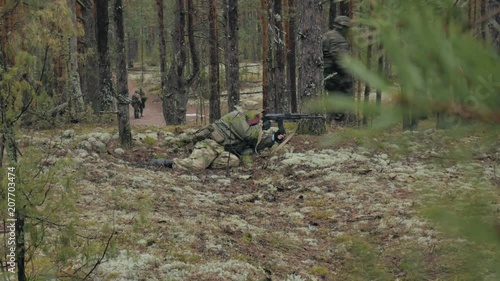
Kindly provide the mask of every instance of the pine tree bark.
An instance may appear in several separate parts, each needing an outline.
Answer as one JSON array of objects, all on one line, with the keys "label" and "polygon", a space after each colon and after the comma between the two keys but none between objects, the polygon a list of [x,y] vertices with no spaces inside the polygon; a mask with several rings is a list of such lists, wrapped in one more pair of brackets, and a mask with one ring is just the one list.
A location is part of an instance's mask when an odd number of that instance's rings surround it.
[{"label": "pine tree bark", "polygon": [[123,16],[123,5],[122,0],[115,0],[114,9],[114,17],[116,37],[116,45],[117,63],[118,69],[117,69],[118,113],[119,136],[122,146],[126,148],[130,148],[132,144],[132,139],[129,114],[128,87],[128,80],[126,59],[125,52],[125,40]]},{"label": "pine tree bark", "polygon": [[172,54],[173,58],[171,67],[168,72],[167,80],[169,83],[168,87],[162,94],[162,105],[164,118],[167,124],[176,125],[184,124],[186,120],[186,116],[188,97],[188,88],[197,77],[199,70],[199,61],[195,46],[193,25],[192,23],[193,19],[194,7],[191,0],[187,0],[188,12],[188,30],[189,46],[193,67],[193,71],[188,79],[183,76],[186,62],[186,57],[185,30],[186,24],[185,15],[186,13],[184,0],[176,0],[176,7],[174,27],[172,34]]},{"label": "pine tree bark", "polygon": [[[84,109],[84,104],[82,91],[81,86],[80,76],[78,70],[79,69],[78,62],[77,37],[75,33],[70,39],[69,46],[70,46],[69,59],[70,66],[68,70],[68,80],[66,89],[68,93],[69,104],[70,110],[69,110],[71,121],[80,119],[79,115]],[[68,7],[71,13],[71,19],[74,26],[77,27],[76,8],[76,0],[67,0]]]},{"label": "pine tree bark", "polygon": [[275,35],[274,6],[272,4],[274,0],[266,0],[266,7],[265,14],[267,18],[267,46],[266,55],[267,53],[266,62],[266,69],[264,69],[267,81],[268,81],[267,90],[267,94],[265,104],[267,104],[266,111],[275,113],[277,100],[275,82],[275,72],[276,68],[275,61]]},{"label": "pine tree bark", "polygon": [[285,79],[285,48],[283,32],[283,25],[282,0],[273,0],[273,14],[272,14],[274,25],[275,33],[274,39],[275,45],[275,68],[273,80],[275,97],[275,103],[274,108],[276,112],[288,112],[290,108],[289,102],[290,102],[289,94],[287,90]]},{"label": "pine tree bark", "polygon": [[329,0],[329,9],[328,22],[328,26],[330,30],[334,29],[334,21],[337,15],[337,3],[333,0]]},{"label": "pine tree bark", "polygon": [[[363,112],[363,117],[362,122],[365,127],[368,123],[368,114],[367,110],[369,102],[369,98],[371,90],[371,89],[370,85],[366,83],[365,86],[364,96],[364,100],[365,108]],[[371,70],[372,50],[372,43],[370,42],[367,47],[366,64],[367,69]],[[371,36],[369,36],[368,40],[371,41]]]},{"label": "pine tree bark", "polygon": [[[301,0],[298,7],[299,13],[299,46],[299,54],[298,58],[300,67],[298,81],[299,81],[298,88],[302,103],[321,96],[323,88],[323,56],[321,38],[321,18],[322,6],[318,1],[312,0]],[[300,121],[297,129],[297,133],[318,135],[326,132],[325,120],[319,119],[311,119]]]},{"label": "pine tree bark", "polygon": [[109,25],[108,10],[108,0],[103,0],[99,1],[96,1],[97,21],[97,47],[99,64],[99,82],[100,104],[100,111],[109,111],[113,109],[114,105],[114,91],[112,81],[110,54],[108,44],[108,29]]},{"label": "pine tree bark", "polygon": [[184,0],[176,0],[176,8],[174,25],[174,29],[172,33],[172,41],[173,45],[172,50],[172,54],[173,58],[171,67],[168,73],[169,86],[163,96],[163,113],[167,124],[177,125],[185,123],[185,119],[187,100],[187,92],[183,75],[186,57],[185,52],[185,43],[184,39],[185,33],[185,19]]},{"label": "pine tree bark", "polygon": [[285,21],[286,45],[287,53],[286,51],[287,69],[287,85],[289,90],[290,102],[290,108],[291,112],[297,112],[298,110],[297,92],[296,75],[296,38],[295,34],[296,26],[295,21],[296,17],[295,0],[288,0],[287,5],[288,9],[287,16],[287,21]]},{"label": "pine tree bark", "polygon": [[161,92],[161,96],[164,97],[167,95],[167,84],[166,51],[166,41],[164,23],[164,0],[156,0],[158,17],[159,35],[159,48],[160,60]]},{"label": "pine tree bark", "polygon": [[353,1],[351,0],[344,0],[339,3],[339,15],[346,16],[350,17],[350,1]]},{"label": "pine tree bark", "polygon": [[[495,21],[500,24],[500,12],[498,12],[500,9],[500,2],[498,1],[490,0],[488,4],[487,13],[487,14],[491,15],[495,14],[492,18],[491,20]],[[488,24],[489,28],[489,35],[490,33],[492,43],[499,53],[500,53],[500,30],[493,25],[495,24]]]},{"label": "pine tree bark", "polygon": [[263,104],[263,108],[267,111],[269,106],[268,102],[269,98],[269,89],[268,68],[269,46],[268,35],[268,0],[261,0],[261,10],[260,17],[261,15],[262,37],[262,82]]},{"label": "pine tree bark", "polygon": [[83,0],[84,5],[82,7],[82,11],[83,25],[85,33],[83,40],[84,40],[84,53],[86,53],[86,59],[80,69],[81,73],[80,77],[81,77],[82,92],[84,95],[84,99],[87,104],[90,104],[95,114],[98,114],[100,110],[99,76],[98,57],[96,53],[97,47],[95,1],[91,0]]},{"label": "pine tree bark", "polygon": [[208,18],[209,22],[209,40],[210,56],[209,79],[210,93],[209,106],[210,110],[209,115],[209,121],[212,123],[221,118],[220,99],[219,69],[218,46],[218,30],[217,7],[217,0],[208,0],[209,10]]},{"label": "pine tree bark", "polygon": [[263,14],[266,18],[266,42],[267,50],[265,51],[266,57],[265,56],[266,64],[265,62],[266,67],[262,69],[266,77],[267,85],[267,93],[264,97],[263,95],[266,112],[277,112],[277,104],[278,102],[276,92],[276,50],[277,44],[276,39],[276,27],[275,23],[274,2],[278,0],[266,0],[263,7]]},{"label": "pine tree bark", "polygon": [[137,51],[136,42],[135,38],[132,38],[132,35],[129,33],[127,33],[127,64],[129,68],[133,68],[134,66],[134,61],[136,58]]},{"label": "pine tree bark", "polygon": [[238,5],[237,0],[226,0],[225,14],[226,22],[226,48],[225,52],[226,60],[226,79],[228,102],[228,111],[231,112],[240,101],[240,92],[239,69],[239,62],[238,55],[239,51],[238,40],[239,42],[238,34]]},{"label": "pine tree bark", "polygon": [[[1,132],[1,136],[0,153],[2,157],[0,161],[0,166],[3,166],[4,149],[7,153],[7,158],[13,167],[18,162],[17,153],[18,150],[15,135],[15,117],[7,113],[7,108],[13,106],[13,100],[9,101],[5,98],[13,93],[2,93],[0,96],[0,118],[2,127]],[[17,281],[27,281],[25,266],[26,260],[25,228],[24,224],[26,217],[25,213],[20,211],[23,207],[18,205],[14,213],[16,221],[15,226],[16,261]],[[3,71],[7,71],[14,63],[12,48],[9,44],[9,34],[13,27],[13,19],[14,15],[10,13],[5,13],[1,19],[3,25],[0,31],[0,67],[4,70],[0,72],[0,80],[3,80]],[[5,1],[0,3],[5,5]],[[4,91],[5,87],[0,90]]]}]

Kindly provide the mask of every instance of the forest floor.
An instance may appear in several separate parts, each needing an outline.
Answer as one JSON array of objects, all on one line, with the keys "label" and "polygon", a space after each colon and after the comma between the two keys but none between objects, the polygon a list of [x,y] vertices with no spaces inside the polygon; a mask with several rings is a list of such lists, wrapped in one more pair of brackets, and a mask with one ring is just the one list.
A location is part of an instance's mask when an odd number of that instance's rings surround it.
[{"label": "forest floor", "polygon": [[[50,143],[50,139],[64,139],[57,147],[56,159],[68,157],[77,163],[82,176],[75,183],[79,196],[77,206],[79,223],[84,226],[79,233],[82,237],[91,237],[106,224],[114,235],[105,257],[91,276],[95,280],[191,280],[195,281],[238,280],[460,280],[497,280],[500,257],[499,231],[494,228],[500,224],[500,175],[497,167],[500,157],[500,136],[492,134],[492,125],[474,125],[461,130],[433,130],[431,120],[423,121],[419,129],[412,132],[402,132],[397,124],[383,131],[375,132],[333,127],[323,136],[295,135],[282,150],[244,158],[239,168],[190,172],[150,167],[146,164],[154,157],[184,157],[189,154],[189,146],[184,141],[186,134],[193,126],[180,127],[164,126],[160,103],[155,96],[149,97],[143,119],[132,119],[134,146],[128,150],[121,150],[115,127],[87,127],[79,125],[57,131],[31,133],[29,144]],[[130,83],[131,91],[137,84]]]},{"label": "forest floor", "polygon": [[[486,138],[483,129],[475,128],[465,134],[453,136],[447,131],[425,129],[404,133],[394,128],[387,132],[358,136],[349,129],[333,128],[322,137],[297,135],[281,150],[272,154],[244,158],[240,168],[191,172],[148,167],[147,162],[155,156],[185,157],[190,149],[182,143],[183,129],[179,127],[138,126],[133,128],[134,145],[132,149],[121,151],[115,128],[73,129],[75,133],[60,147],[59,157],[70,156],[84,174],[77,182],[79,222],[85,226],[79,233],[84,237],[91,237],[105,225],[114,233],[112,246],[92,276],[94,280],[337,280],[495,280],[499,256],[498,243],[484,238],[491,237],[489,226],[500,220],[500,183],[496,168],[500,154],[499,137]],[[105,143],[106,149],[82,149],[86,143],[94,144],[97,139]],[[469,155],[457,155],[463,147],[476,147]],[[487,229],[487,233],[475,233],[476,229]],[[40,132],[38,140],[49,137]],[[493,238],[498,240],[499,234],[493,230]],[[494,142],[483,143],[484,138]],[[481,227],[480,221],[489,227]]]}]

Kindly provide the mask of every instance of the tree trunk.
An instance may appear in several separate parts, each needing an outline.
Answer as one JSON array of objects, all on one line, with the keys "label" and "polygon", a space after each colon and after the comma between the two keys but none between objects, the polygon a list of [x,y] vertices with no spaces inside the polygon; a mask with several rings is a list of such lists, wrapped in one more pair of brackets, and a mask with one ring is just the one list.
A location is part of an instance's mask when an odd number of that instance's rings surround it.
[{"label": "tree trunk", "polygon": [[[25,267],[26,261],[25,227],[24,224],[26,217],[24,210],[25,206],[17,206],[14,213],[16,221],[15,222],[16,246],[16,261],[18,281],[26,281],[27,279]],[[3,124],[4,127],[2,139],[4,140],[7,154],[11,166],[15,166],[18,161],[17,154],[18,148],[15,139],[15,135],[14,120],[10,117],[5,115],[5,111],[2,110]],[[11,104],[6,104],[5,107],[14,105]],[[15,169],[13,173],[17,175],[17,171]],[[4,110],[4,104],[0,104]],[[5,100],[1,101],[5,103]]]},{"label": "tree trunk", "polygon": [[232,111],[239,103],[240,99],[239,62],[238,55],[239,51],[238,46],[238,5],[237,0],[226,0],[227,4],[225,8],[227,22],[226,23],[226,48],[225,52],[226,60],[226,79],[228,102],[228,112]]},{"label": "tree trunk", "polygon": [[[481,19],[486,16],[486,0],[481,0],[480,5],[480,17]],[[486,22],[488,21],[483,21],[481,24],[481,37],[484,42],[486,39]]]},{"label": "tree trunk", "polygon": [[184,0],[177,0],[174,25],[174,29],[172,33],[173,52],[172,53],[173,58],[171,67],[168,73],[169,86],[166,93],[163,96],[163,111],[166,123],[168,124],[177,125],[185,123],[185,119],[187,99],[187,93],[183,76],[185,62],[184,39],[185,31],[184,32],[185,21]]},{"label": "tree trunk", "polygon": [[[500,30],[493,24],[487,24],[489,31],[489,36],[491,36],[491,42],[498,52],[500,52]],[[500,9],[500,2],[491,0],[492,1],[489,1],[487,10],[487,14],[492,14],[499,9]],[[497,21],[495,22],[500,23],[500,13],[496,13],[496,15],[490,19],[490,23],[492,21]]]},{"label": "tree trunk", "polygon": [[275,57],[275,48],[276,44],[274,40],[275,40],[275,32],[274,9],[274,5],[272,5],[272,0],[267,0],[267,12],[266,10],[268,29],[267,38],[268,42],[267,59],[267,67],[266,72],[268,83],[268,93],[267,98],[268,112],[276,113],[276,105],[277,101],[276,98],[275,75],[276,66]]},{"label": "tree trunk", "polygon": [[[383,76],[384,74],[384,57],[383,48],[382,44],[379,44],[378,47],[378,71],[379,75]],[[382,93],[380,89],[377,89],[376,94],[376,104],[380,109],[382,97]]]},{"label": "tree trunk", "polygon": [[193,20],[194,7],[191,0],[187,0],[188,12],[188,31],[189,45],[193,66],[193,72],[189,78],[185,79],[183,75],[186,61],[185,26],[185,15],[184,0],[177,0],[174,27],[172,34],[172,54],[173,58],[171,67],[168,73],[167,80],[169,83],[168,87],[162,95],[162,101],[163,113],[166,123],[174,125],[184,124],[186,120],[186,116],[188,97],[188,88],[196,78],[199,72],[199,62],[195,46],[193,26],[192,22]]},{"label": "tree trunk", "polygon": [[291,112],[297,112],[298,110],[297,92],[296,85],[296,39],[295,32],[296,28],[295,19],[296,17],[295,0],[288,0],[287,7],[288,7],[287,20],[285,23],[286,43],[287,50],[286,54],[287,62],[287,84],[289,88],[290,104],[291,108]]},{"label": "tree trunk", "polygon": [[20,213],[20,208],[16,208],[15,214],[16,220],[15,225],[16,241],[16,245],[17,271],[18,281],[26,281],[27,279],[25,267],[26,259],[26,253],[25,234],[25,230],[24,226],[26,217],[25,215]]},{"label": "tree trunk", "polygon": [[[302,0],[298,6],[299,14],[299,38],[300,42],[299,47],[299,65],[302,65],[299,69],[299,92],[302,102],[306,102],[309,100],[320,97],[323,89],[323,57],[321,39],[321,14],[322,6],[318,1],[312,0]],[[325,120],[319,119],[311,119],[300,121],[297,130],[298,133],[319,135],[326,132]]]},{"label": "tree trunk", "polygon": [[[3,167],[4,151],[5,151],[6,139],[5,133],[1,133],[0,136],[0,167]],[[3,101],[3,97],[0,97],[0,105],[3,105],[4,99]],[[2,107],[2,118],[4,118],[4,112]]]},{"label": "tree trunk", "polygon": [[334,25],[335,21],[334,21],[337,15],[337,3],[333,0],[329,0],[329,4],[330,4],[329,8],[328,25],[328,26],[330,30],[334,29]]},{"label": "tree trunk", "polygon": [[140,52],[141,70],[141,84],[145,83],[144,82],[144,73],[145,69],[144,64],[144,35],[145,37],[144,32],[142,27],[141,25],[140,38]]},{"label": "tree trunk", "polygon": [[[166,41],[164,23],[164,0],[156,0],[158,16],[159,36],[159,44],[160,64],[161,86],[161,96],[163,97],[167,96],[167,83],[166,52]],[[165,108],[164,111],[165,113]],[[166,121],[166,116],[165,119]]]},{"label": "tree trunk", "polygon": [[[371,90],[371,86],[367,83],[365,84],[364,99],[364,104],[365,106],[363,112],[363,117],[362,122],[365,127],[368,123],[368,114],[369,114],[367,110],[369,103],[369,98]],[[369,42],[367,47],[366,66],[368,70],[371,70],[372,50],[372,44],[373,43]],[[369,36],[368,40],[371,41],[371,36]]]},{"label": "tree trunk", "polygon": [[342,0],[339,4],[339,15],[346,16],[350,17],[350,0]]},{"label": "tree trunk", "polygon": [[[80,78],[79,71],[78,60],[77,37],[75,33],[75,35],[71,37],[69,43],[70,47],[69,56],[69,60],[70,66],[68,70],[68,81],[67,87],[70,110],[69,110],[71,121],[80,119],[78,115],[84,110],[84,104]],[[68,7],[71,13],[71,17],[73,25],[77,28],[76,7],[76,0],[67,0]]]},{"label": "tree trunk", "polygon": [[269,46],[268,35],[268,0],[261,0],[261,10],[260,17],[261,15],[262,35],[262,83],[263,103],[263,107],[266,111],[269,106],[268,101],[269,92],[268,67],[268,57],[269,49],[268,44]]},{"label": "tree trunk", "polygon": [[209,22],[209,35],[210,57],[209,79],[210,91],[210,95],[209,106],[210,110],[209,115],[209,120],[211,123],[221,118],[220,99],[219,74],[218,42],[218,33],[217,4],[217,0],[208,0],[209,10],[208,18]]},{"label": "tree trunk", "polygon": [[198,54],[196,48],[194,33],[194,23],[195,7],[192,0],[187,0],[188,14],[187,26],[187,30],[189,42],[189,46],[192,64],[191,69],[191,76],[186,79],[186,83],[189,88],[197,78],[199,73],[200,67],[200,62]]},{"label": "tree trunk", "polygon": [[84,40],[84,53],[86,53],[86,59],[80,68],[81,74],[81,84],[82,92],[84,95],[84,99],[87,104],[90,104],[95,114],[98,114],[100,110],[99,78],[98,56],[96,54],[97,47],[96,26],[96,17],[94,0],[84,0],[82,10],[83,25],[85,33],[83,40]]},{"label": "tree trunk", "polygon": [[274,24],[275,34],[274,38],[275,46],[275,67],[273,83],[274,85],[275,103],[274,108],[276,112],[289,112],[290,105],[289,104],[290,99],[289,98],[285,81],[285,48],[283,34],[283,21],[282,4],[281,0],[273,0],[273,13],[272,15]]},{"label": "tree trunk", "polygon": [[118,109],[118,114],[119,136],[121,144],[126,148],[130,148],[132,144],[132,139],[129,116],[128,87],[126,58],[125,55],[125,41],[123,15],[123,7],[122,0],[115,0],[114,11],[114,15],[116,38],[116,42],[117,66],[118,66],[117,73]]},{"label": "tree trunk", "polygon": [[134,61],[136,58],[136,51],[137,53],[136,46],[136,41],[134,37],[133,39],[131,33],[127,33],[127,64],[129,68],[133,68],[134,66]]},{"label": "tree trunk", "polygon": [[[403,130],[411,130],[411,131],[417,128],[418,124],[418,120],[416,117],[416,115],[412,109],[411,101],[411,97],[407,96],[409,95],[406,90],[402,89],[401,90],[401,95],[402,101],[401,99],[402,113],[402,122]],[[437,124],[439,123],[439,115],[438,117]]]},{"label": "tree trunk", "polygon": [[108,28],[109,24],[108,11],[108,0],[103,0],[99,1],[96,1],[97,21],[97,48],[99,59],[99,81],[100,103],[100,111],[112,111],[114,104],[114,91],[112,83],[112,79],[109,48],[108,45]]},{"label": "tree trunk", "polygon": [[[11,48],[8,44],[10,35],[12,31],[13,25],[13,19],[14,17],[12,13],[4,13],[0,18],[0,24],[2,27],[0,31],[1,40],[0,38],[1,51],[0,55],[2,56],[1,63],[2,61],[2,69],[6,70],[7,66],[11,66],[13,63],[12,52]],[[6,5],[6,0],[2,0],[2,5]]]},{"label": "tree trunk", "polygon": [[155,43],[155,34],[153,30],[149,29],[148,28],[148,33],[146,37],[146,50],[148,54],[151,54]]}]

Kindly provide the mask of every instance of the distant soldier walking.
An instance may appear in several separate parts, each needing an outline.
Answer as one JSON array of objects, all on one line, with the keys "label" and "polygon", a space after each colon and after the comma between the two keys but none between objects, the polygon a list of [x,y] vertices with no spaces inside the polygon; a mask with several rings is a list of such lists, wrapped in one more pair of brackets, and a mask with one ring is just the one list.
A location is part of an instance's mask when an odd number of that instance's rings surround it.
[{"label": "distant soldier walking", "polygon": [[137,88],[132,96],[132,100],[131,104],[134,110],[134,118],[137,119],[141,117],[142,105],[141,96],[138,89]]},{"label": "distant soldier walking", "polygon": [[[342,58],[350,53],[350,46],[346,39],[349,27],[351,26],[351,21],[349,17],[343,16],[337,16],[334,21],[334,29],[323,34],[322,47],[323,49],[324,65],[325,89],[330,92],[335,92],[340,94],[345,97],[353,97],[352,89],[353,87],[353,79],[340,64]],[[335,121],[345,121],[347,113],[338,112],[332,116]]]}]

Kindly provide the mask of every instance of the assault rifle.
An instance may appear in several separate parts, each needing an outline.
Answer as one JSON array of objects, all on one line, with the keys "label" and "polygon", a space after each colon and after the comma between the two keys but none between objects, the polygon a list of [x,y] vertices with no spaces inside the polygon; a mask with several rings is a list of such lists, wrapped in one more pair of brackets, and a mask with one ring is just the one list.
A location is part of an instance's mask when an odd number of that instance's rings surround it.
[{"label": "assault rifle", "polygon": [[325,119],[325,116],[321,115],[314,115],[295,113],[268,113],[270,114],[265,114],[262,119],[263,122],[270,121],[274,121],[278,123],[279,132],[286,133],[283,123],[284,120],[290,120],[311,119]]}]

